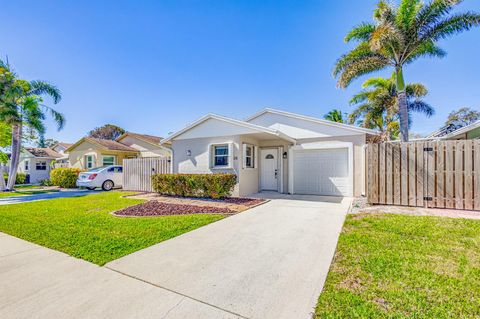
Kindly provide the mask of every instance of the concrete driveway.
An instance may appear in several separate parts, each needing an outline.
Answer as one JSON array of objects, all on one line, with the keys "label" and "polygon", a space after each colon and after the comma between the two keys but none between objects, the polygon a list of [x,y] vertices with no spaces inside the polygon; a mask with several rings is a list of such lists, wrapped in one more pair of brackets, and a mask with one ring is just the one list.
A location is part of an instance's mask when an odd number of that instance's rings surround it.
[{"label": "concrete driveway", "polygon": [[331,197],[269,195],[261,194],[273,198],[270,202],[247,211],[150,247],[109,263],[105,266],[120,273],[178,294],[246,318],[276,319],[283,318],[310,318],[326,278],[344,220],[351,200]]},{"label": "concrete driveway", "polygon": [[80,190],[76,189],[68,190],[62,189],[61,191],[48,193],[19,196],[6,197],[0,198],[0,205],[5,205],[16,204],[35,201],[54,199],[59,198],[76,197],[88,195],[94,193],[95,191],[84,190]]}]

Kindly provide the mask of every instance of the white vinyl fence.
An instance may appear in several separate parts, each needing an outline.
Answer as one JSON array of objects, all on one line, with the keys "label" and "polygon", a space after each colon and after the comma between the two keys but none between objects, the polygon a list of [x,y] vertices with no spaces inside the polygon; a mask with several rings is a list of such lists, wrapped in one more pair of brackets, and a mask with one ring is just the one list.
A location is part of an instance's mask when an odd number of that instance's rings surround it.
[{"label": "white vinyl fence", "polygon": [[151,181],[152,174],[166,174],[171,172],[171,162],[170,157],[154,157],[150,158],[123,159],[123,190],[151,192],[153,191]]}]

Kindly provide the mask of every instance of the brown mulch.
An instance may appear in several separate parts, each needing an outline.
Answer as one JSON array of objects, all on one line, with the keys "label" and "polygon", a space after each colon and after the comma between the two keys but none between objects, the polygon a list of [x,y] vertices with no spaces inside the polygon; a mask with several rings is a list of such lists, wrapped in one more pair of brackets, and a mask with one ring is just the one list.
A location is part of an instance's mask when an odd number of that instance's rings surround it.
[{"label": "brown mulch", "polygon": [[202,206],[183,204],[172,204],[153,200],[114,212],[113,214],[117,216],[161,216],[176,215],[199,214],[217,214],[230,215],[236,212],[226,208],[207,206]]}]

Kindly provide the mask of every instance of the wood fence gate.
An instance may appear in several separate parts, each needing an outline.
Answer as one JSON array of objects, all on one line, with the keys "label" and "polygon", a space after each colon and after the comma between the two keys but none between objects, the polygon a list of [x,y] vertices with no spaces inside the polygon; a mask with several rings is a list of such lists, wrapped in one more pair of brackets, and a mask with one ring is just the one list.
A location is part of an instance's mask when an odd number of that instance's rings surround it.
[{"label": "wood fence gate", "polygon": [[471,210],[480,210],[480,140],[461,140],[459,141],[425,141],[401,143],[391,143],[369,144],[367,148],[367,197],[369,203],[437,208],[445,208]]},{"label": "wood fence gate", "polygon": [[123,190],[137,191],[152,192],[151,177],[155,174],[165,174],[171,172],[171,165],[169,157],[156,157],[152,158],[146,158],[124,159],[123,162]]}]

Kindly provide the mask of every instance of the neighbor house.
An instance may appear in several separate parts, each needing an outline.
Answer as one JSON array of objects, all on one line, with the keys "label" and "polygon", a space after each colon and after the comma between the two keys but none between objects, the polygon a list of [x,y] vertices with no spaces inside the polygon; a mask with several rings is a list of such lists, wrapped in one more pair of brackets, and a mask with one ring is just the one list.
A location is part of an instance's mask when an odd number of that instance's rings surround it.
[{"label": "neighbor house", "polygon": [[110,140],[87,137],[83,138],[65,150],[68,155],[70,167],[85,169],[89,169],[103,166],[116,164],[121,165],[124,159],[142,157],[151,157],[170,156],[170,149],[166,146],[160,145],[161,137],[128,132],[121,136],[116,140]]},{"label": "neighbor house", "polygon": [[480,139],[480,121],[471,124],[457,129],[452,125],[448,125],[433,133],[425,139],[431,139],[454,140],[463,140]]},{"label": "neighbor house", "polygon": [[363,192],[365,176],[364,147],[369,139],[375,138],[378,134],[376,131],[273,109],[266,109],[242,121],[213,114],[209,114],[165,139],[161,143],[171,143],[173,155],[173,173],[233,173],[237,175],[237,184],[234,191],[234,196],[245,196],[262,191],[270,191],[282,193],[343,196],[360,196]]},{"label": "neighbor house", "polygon": [[50,147],[50,148],[59,153],[62,157],[57,159],[55,162],[54,166],[57,167],[69,167],[69,163],[68,154],[65,153],[66,150],[74,144],[69,143],[59,142]]},{"label": "neighbor house", "polygon": [[49,179],[51,170],[56,160],[62,157],[62,155],[54,150],[47,148],[25,148],[21,153],[19,161],[18,172],[21,173],[27,174],[28,178],[27,179],[28,182],[34,184],[39,183],[44,180]]}]

